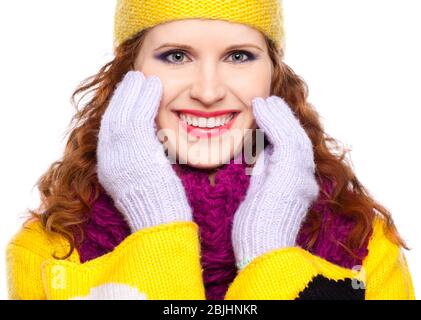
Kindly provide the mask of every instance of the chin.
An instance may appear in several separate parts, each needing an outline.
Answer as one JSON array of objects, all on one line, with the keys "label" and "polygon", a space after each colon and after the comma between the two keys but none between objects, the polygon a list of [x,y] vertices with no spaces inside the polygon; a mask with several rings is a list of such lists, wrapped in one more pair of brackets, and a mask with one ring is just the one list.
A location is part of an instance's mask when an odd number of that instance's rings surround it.
[{"label": "chin", "polygon": [[[234,154],[237,154],[232,149],[230,153],[228,151],[219,157],[215,157],[214,159],[205,157],[201,159],[199,158],[194,158],[192,157],[188,159],[181,159],[178,157],[179,160],[183,160],[182,164],[183,163],[191,167],[204,170],[213,170],[223,166],[226,164],[230,163],[231,159],[232,159]],[[178,156],[180,156],[179,153]]]},{"label": "chin", "polygon": [[187,162],[187,165],[194,168],[205,170],[211,170],[216,169],[224,165],[224,163],[191,163]]}]

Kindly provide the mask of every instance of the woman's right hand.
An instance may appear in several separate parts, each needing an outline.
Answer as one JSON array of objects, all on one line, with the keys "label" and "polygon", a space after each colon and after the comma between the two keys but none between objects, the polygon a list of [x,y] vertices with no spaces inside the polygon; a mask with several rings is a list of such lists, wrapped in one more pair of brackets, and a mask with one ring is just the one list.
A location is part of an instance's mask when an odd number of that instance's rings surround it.
[{"label": "woman's right hand", "polygon": [[174,171],[161,143],[156,134],[155,120],[162,96],[162,84],[158,76],[145,77],[141,71],[129,71],[118,85],[102,118],[98,136],[97,157],[97,172],[98,180],[114,201],[115,205],[125,217],[133,232],[143,228],[176,221],[192,221],[192,213],[181,181]]}]

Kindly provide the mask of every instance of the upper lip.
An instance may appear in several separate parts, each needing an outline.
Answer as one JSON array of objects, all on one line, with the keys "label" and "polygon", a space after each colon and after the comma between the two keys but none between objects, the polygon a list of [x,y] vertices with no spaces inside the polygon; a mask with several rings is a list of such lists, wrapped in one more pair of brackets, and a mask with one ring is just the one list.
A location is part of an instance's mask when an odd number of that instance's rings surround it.
[{"label": "upper lip", "polygon": [[194,115],[200,117],[208,118],[215,117],[222,115],[226,115],[240,112],[237,110],[223,110],[212,112],[206,112],[197,110],[187,109],[182,109],[180,110],[176,110],[176,112],[181,113]]}]

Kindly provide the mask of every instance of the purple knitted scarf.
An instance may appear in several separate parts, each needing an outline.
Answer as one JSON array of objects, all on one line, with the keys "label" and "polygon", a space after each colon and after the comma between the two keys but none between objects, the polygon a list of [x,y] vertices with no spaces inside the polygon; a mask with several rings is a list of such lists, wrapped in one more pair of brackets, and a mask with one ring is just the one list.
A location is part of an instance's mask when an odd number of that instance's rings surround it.
[{"label": "purple knitted scarf", "polygon": [[[183,183],[193,214],[193,220],[199,225],[201,249],[201,261],[207,300],[223,299],[230,283],[234,280],[237,272],[231,238],[231,226],[234,213],[245,196],[249,183],[250,176],[245,173],[247,163],[236,164],[232,160],[217,170],[215,181],[215,186],[211,187],[208,176],[208,172],[184,165],[174,164],[173,168]],[[88,222],[84,225],[85,238],[81,245],[77,247],[81,263],[88,261],[111,251],[130,234],[130,230],[121,213],[114,206],[112,200],[101,187],[101,194],[94,204]],[[361,264],[363,259],[367,254],[367,243],[355,253],[360,258],[355,260],[340,246],[334,240],[344,241],[353,225],[352,221],[342,215],[334,214],[325,201],[325,195],[321,191],[319,199],[313,204],[313,208],[322,215],[322,224],[319,236],[311,252],[331,262],[344,267],[351,268],[357,264]],[[310,239],[304,222],[297,239],[297,245],[303,247]],[[322,187],[329,195],[332,190],[332,186],[327,179]],[[74,234],[77,241],[78,236]]]}]

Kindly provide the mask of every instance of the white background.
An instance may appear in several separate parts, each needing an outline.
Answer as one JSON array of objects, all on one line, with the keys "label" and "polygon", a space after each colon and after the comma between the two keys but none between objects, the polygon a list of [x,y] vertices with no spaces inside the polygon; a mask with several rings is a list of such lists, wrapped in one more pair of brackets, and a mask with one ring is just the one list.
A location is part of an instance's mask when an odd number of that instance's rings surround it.
[{"label": "white background", "polygon": [[[317,0],[284,0],[287,39],[286,62],[309,84],[310,100],[320,112],[327,132],[351,148],[351,159],[359,179],[377,199],[391,211],[401,234],[413,250],[406,252],[415,287],[417,299],[421,291],[421,242],[421,211],[419,203],[421,174],[420,130],[421,54],[420,38],[421,22],[419,16],[421,5],[420,0]],[[86,77],[95,73],[112,58],[113,17],[115,1],[91,0],[55,1],[51,0],[0,1],[0,34],[1,38],[0,63],[0,200],[1,205],[0,242],[0,299],[6,299],[5,246],[23,220],[19,217],[28,208],[36,208],[39,203],[39,193],[34,185],[51,163],[62,156],[65,142],[64,134],[73,112],[69,99],[77,84]]]}]

